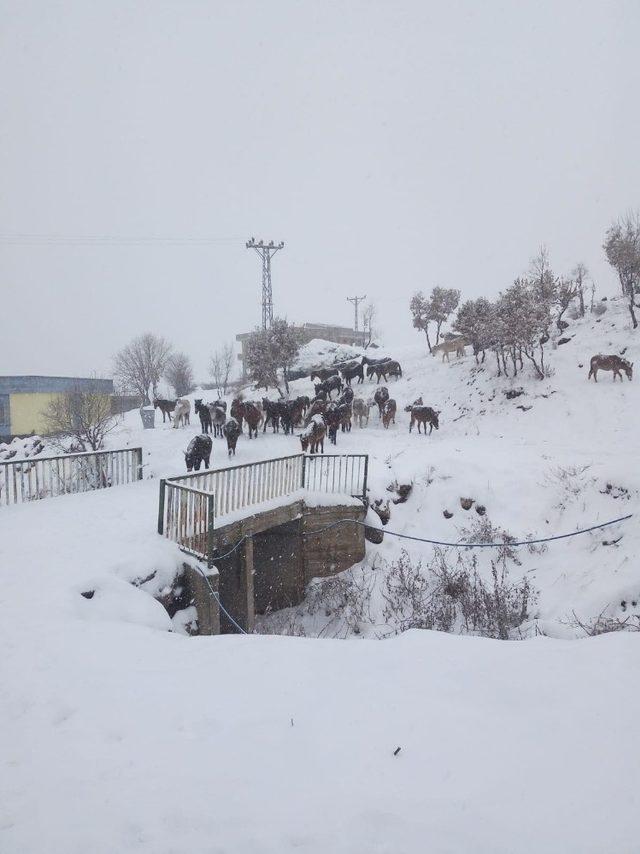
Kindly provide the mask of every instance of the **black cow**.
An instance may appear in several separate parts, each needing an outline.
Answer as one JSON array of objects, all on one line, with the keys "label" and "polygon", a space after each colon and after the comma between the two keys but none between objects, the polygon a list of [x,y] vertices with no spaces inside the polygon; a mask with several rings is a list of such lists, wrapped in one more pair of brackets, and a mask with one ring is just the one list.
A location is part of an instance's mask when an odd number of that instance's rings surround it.
[{"label": "black cow", "polygon": [[343,367],[341,370],[342,377],[350,387],[352,379],[358,377],[358,383],[360,384],[364,382],[364,369],[362,364],[355,363],[355,365]]},{"label": "black cow", "polygon": [[195,413],[199,416],[201,425],[202,433],[207,434],[212,432],[212,425],[211,412],[208,406],[204,405],[202,399],[195,399]]},{"label": "black cow", "polygon": [[163,423],[165,423],[165,417],[168,416],[170,424],[172,420],[172,414],[175,409],[177,401],[175,399],[174,401],[163,399],[154,398],[153,402],[154,408],[160,408],[163,416]]},{"label": "black cow", "polygon": [[198,435],[193,438],[189,444],[185,453],[185,460],[188,473],[194,470],[198,472],[203,461],[205,470],[209,469],[212,447],[212,440],[210,436],[206,435]]},{"label": "black cow", "polygon": [[234,455],[235,457],[237,440],[241,432],[240,426],[234,418],[231,418],[227,420],[222,429],[227,442],[228,452],[229,456]]},{"label": "black cow", "polygon": [[336,391],[341,392],[343,384],[339,376],[332,376],[323,382],[315,385],[315,392],[317,397],[320,392],[325,392],[331,400],[331,395],[332,391]]}]

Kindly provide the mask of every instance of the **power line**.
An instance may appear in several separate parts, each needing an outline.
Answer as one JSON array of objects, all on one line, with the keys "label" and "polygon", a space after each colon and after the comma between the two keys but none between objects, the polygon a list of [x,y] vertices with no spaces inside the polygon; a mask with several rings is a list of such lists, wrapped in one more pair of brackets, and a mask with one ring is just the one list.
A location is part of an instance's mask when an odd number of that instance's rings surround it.
[{"label": "power line", "polygon": [[200,246],[232,244],[240,243],[244,238],[236,237],[150,235],[128,235],[77,234],[30,233],[0,233],[0,245],[33,246],[138,246],[170,245],[175,246]]},{"label": "power line", "polygon": [[[405,534],[372,526],[355,519],[342,519],[321,528],[305,532],[305,536],[317,535],[342,524],[355,524],[365,528],[369,527],[378,532],[403,539],[420,542],[432,545],[457,548],[495,548],[516,547],[540,544],[570,538],[608,527],[615,524],[626,521],[632,518],[634,514],[629,514],[624,516],[572,532],[548,537],[516,541],[506,540],[502,542],[476,543],[457,543],[437,540]],[[202,574],[213,597],[217,602],[222,611],[236,628],[243,634],[248,634],[225,608],[222,603],[219,594],[213,588],[206,574],[198,563],[197,568]],[[254,535],[246,534],[228,551],[211,559],[213,564],[231,555],[247,540]]]},{"label": "power line", "polygon": [[350,298],[346,300],[354,304],[354,311],[355,315],[354,322],[354,330],[359,332],[359,315],[358,311],[359,303],[366,299],[366,295],[362,296],[357,296]]}]

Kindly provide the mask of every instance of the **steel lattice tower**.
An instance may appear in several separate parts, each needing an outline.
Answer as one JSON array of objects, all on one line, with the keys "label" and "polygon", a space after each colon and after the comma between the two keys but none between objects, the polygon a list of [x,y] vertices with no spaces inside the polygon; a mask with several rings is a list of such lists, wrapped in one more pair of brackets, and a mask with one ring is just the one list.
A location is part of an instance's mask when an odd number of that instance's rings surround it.
[{"label": "steel lattice tower", "polygon": [[253,248],[260,256],[262,260],[262,328],[265,329],[271,327],[273,319],[273,300],[271,274],[271,258],[276,252],[284,247],[284,241],[277,244],[272,241],[266,243],[261,240],[257,242],[253,237],[246,243],[246,248]]}]

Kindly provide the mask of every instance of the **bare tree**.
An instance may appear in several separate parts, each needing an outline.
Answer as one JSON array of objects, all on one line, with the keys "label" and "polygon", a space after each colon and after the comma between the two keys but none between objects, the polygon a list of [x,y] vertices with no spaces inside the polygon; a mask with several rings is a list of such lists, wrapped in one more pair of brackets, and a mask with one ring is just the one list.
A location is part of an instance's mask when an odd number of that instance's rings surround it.
[{"label": "bare tree", "polygon": [[554,301],[557,285],[557,280],[550,266],[549,255],[546,245],[542,244],[539,248],[538,253],[532,259],[530,263],[529,276],[536,291],[540,299],[550,303]]},{"label": "bare tree", "polygon": [[106,394],[77,388],[56,396],[48,404],[43,414],[49,432],[59,440],[74,439],[73,446],[82,451],[89,449],[95,451],[102,448],[106,435],[116,427],[116,420],[111,413],[111,398]]},{"label": "bare tree", "polygon": [[365,333],[365,341],[364,348],[367,349],[371,344],[374,337],[377,333],[374,325],[377,317],[377,309],[375,303],[368,303],[363,312],[363,326]]},{"label": "bare tree", "polygon": [[171,346],[167,340],[151,333],[146,333],[135,338],[114,356],[114,371],[122,387],[130,391],[135,391],[142,399],[144,404],[150,403],[149,391],[150,387],[153,396],[157,396],[157,386],[163,374],[171,353]]},{"label": "bare tree", "polygon": [[589,276],[589,270],[583,262],[579,262],[572,271],[571,275],[577,286],[577,293],[579,301],[579,306],[580,316],[584,317],[585,313],[585,302],[584,295],[585,283]]},{"label": "bare tree", "polygon": [[168,358],[164,372],[164,377],[174,389],[176,397],[181,397],[191,392],[195,386],[193,370],[191,362],[188,356],[183,352],[173,354]]},{"label": "bare tree", "polygon": [[635,302],[635,296],[640,290],[640,211],[628,213],[612,225],[606,233],[603,246],[608,262],[617,271],[623,296],[627,297],[629,310],[634,330],[638,325],[634,309],[640,307]]},{"label": "bare tree", "polygon": [[234,358],[235,354],[233,344],[227,343],[215,351],[210,360],[209,366],[210,372],[219,394],[225,395],[229,384],[234,364]]}]

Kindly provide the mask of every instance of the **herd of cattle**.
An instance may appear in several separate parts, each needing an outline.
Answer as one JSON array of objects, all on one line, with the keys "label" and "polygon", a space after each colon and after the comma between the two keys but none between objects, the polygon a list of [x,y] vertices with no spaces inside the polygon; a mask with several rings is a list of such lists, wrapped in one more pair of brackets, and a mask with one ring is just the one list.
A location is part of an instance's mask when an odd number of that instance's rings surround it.
[{"label": "herd of cattle", "polygon": [[[354,420],[360,428],[368,425],[371,407],[377,409],[379,419],[386,430],[395,421],[398,403],[390,396],[387,386],[378,386],[372,398],[356,397],[351,384],[355,378],[360,385],[366,378],[376,378],[377,384],[391,377],[402,378],[402,368],[398,362],[389,358],[374,360],[365,356],[360,360],[312,370],[309,377],[314,384],[315,397],[299,396],[294,399],[247,401],[237,397],[232,401],[228,418],[226,401],[204,403],[202,399],[195,400],[195,412],[200,420],[202,433],[191,441],[185,454],[188,471],[199,470],[202,461],[208,468],[212,445],[211,435],[226,438],[229,455],[235,455],[237,442],[246,424],[249,440],[257,436],[261,426],[264,433],[270,425],[274,433],[282,431],[287,435],[302,427],[299,437],[303,451],[312,453],[323,452],[325,438],[335,445],[339,432],[350,432]],[[419,433],[439,429],[439,411],[425,405],[420,397],[404,409],[410,414],[409,432],[416,424]],[[597,370],[613,371],[614,379],[624,372],[631,380],[633,363],[614,355],[597,355],[591,359],[589,377],[597,381]],[[190,423],[191,403],[183,398],[175,401],[155,399],[154,406],[162,411],[164,422],[167,416],[174,427]],[[448,358],[449,352],[464,353],[464,341],[455,339],[439,346],[444,358]],[[336,391],[336,399],[331,398]]]},{"label": "herd of cattle", "polygon": [[[291,434],[297,428],[302,428],[299,436],[303,451],[323,452],[325,438],[335,445],[339,432],[350,432],[354,421],[362,428],[369,424],[370,410],[374,407],[385,430],[396,420],[397,405],[386,386],[378,386],[372,398],[356,397],[351,384],[354,379],[363,384],[365,375],[369,378],[375,377],[379,385],[381,379],[402,377],[402,367],[393,359],[372,360],[364,356],[360,362],[349,362],[311,371],[310,378],[314,384],[315,397],[299,396],[293,399],[270,400],[265,397],[261,402],[234,398],[227,413],[227,402],[222,400],[206,403],[201,399],[195,399],[195,414],[199,417],[202,433],[191,440],[185,454],[187,471],[199,470],[202,463],[208,468],[212,447],[211,435],[225,437],[229,455],[235,455],[238,438],[246,430],[249,440],[257,436],[261,426],[263,434],[270,425],[273,433]],[[191,402],[183,397],[175,401],[156,398],[152,403],[163,413],[163,423],[168,418],[174,427],[190,424]],[[410,432],[416,423],[418,432],[439,429],[439,412],[424,404],[420,398],[405,409],[410,413]]]}]

